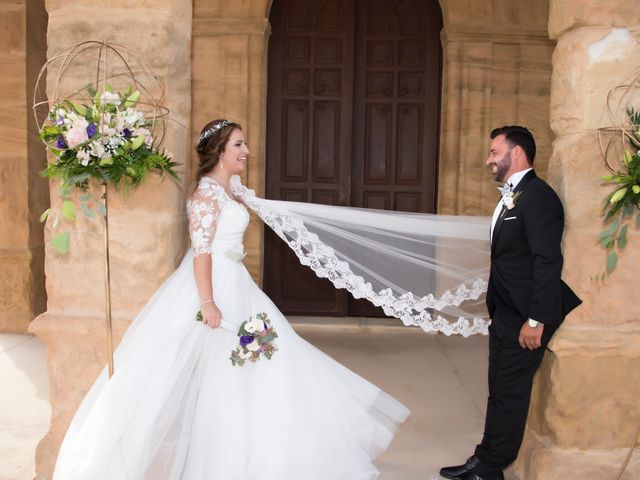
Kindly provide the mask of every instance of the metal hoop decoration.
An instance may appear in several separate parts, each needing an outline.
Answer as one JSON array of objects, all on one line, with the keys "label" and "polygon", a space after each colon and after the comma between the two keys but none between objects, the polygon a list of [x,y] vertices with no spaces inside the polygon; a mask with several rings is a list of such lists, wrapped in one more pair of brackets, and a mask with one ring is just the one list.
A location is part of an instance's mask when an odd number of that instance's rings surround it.
[{"label": "metal hoop decoration", "polygon": [[[165,135],[166,121],[170,112],[164,105],[165,91],[161,81],[144,60],[129,50],[126,46],[106,41],[88,40],[68,48],[55,55],[46,62],[39,72],[33,93],[33,109],[37,127],[40,131],[48,121],[47,115],[53,106],[67,100],[80,103],[93,101],[87,94],[87,87],[93,86],[97,91],[104,91],[111,81],[113,88],[126,84],[141,92],[141,99],[137,103],[137,107],[144,112],[151,121],[149,129],[154,139],[154,146],[162,145]],[[84,80],[92,69],[95,73],[94,81],[88,82]],[[61,96],[61,91],[71,92]]]},{"label": "metal hoop decoration", "polygon": [[202,143],[205,140],[211,137],[215,133],[225,127],[231,124],[231,122],[227,120],[222,120],[222,121],[210,127],[201,133],[198,139],[198,144]]},{"label": "metal hoop decoration", "polygon": [[[629,120],[628,109],[633,106],[633,101],[637,102],[640,95],[640,70],[639,68],[619,85],[612,88],[608,93],[601,117],[608,125],[598,129],[598,140],[602,157],[607,168],[613,173],[619,172],[622,152],[634,137],[633,131],[634,127]],[[636,105],[635,110],[638,113],[640,105]]]}]

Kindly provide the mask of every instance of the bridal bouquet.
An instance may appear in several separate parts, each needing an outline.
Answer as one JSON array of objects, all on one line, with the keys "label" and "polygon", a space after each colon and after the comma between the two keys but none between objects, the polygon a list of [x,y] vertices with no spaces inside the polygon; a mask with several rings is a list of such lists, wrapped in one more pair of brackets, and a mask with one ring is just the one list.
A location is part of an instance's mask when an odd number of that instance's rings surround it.
[{"label": "bridal bouquet", "polygon": [[239,341],[239,346],[232,351],[230,358],[232,365],[236,365],[243,366],[246,361],[256,362],[263,356],[270,359],[277,350],[274,340],[278,337],[269,320],[266,313],[258,313],[255,319],[251,318],[240,326],[238,333]]}]

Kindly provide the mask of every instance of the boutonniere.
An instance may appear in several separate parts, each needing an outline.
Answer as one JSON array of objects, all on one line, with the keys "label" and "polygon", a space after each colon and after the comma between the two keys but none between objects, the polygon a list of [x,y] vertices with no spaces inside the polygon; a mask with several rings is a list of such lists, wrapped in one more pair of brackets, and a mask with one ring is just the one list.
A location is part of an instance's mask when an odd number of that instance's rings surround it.
[{"label": "boutonniere", "polygon": [[504,206],[509,210],[513,209],[515,206],[518,199],[522,192],[522,191],[517,192],[515,193],[510,191],[507,195],[503,195],[502,199],[503,203]]},{"label": "boutonniere", "polygon": [[515,192],[508,190],[503,189],[502,187],[498,187],[498,188],[502,195],[503,210],[502,211],[501,217],[505,215],[508,210],[512,210],[515,206],[522,192],[522,191]]}]

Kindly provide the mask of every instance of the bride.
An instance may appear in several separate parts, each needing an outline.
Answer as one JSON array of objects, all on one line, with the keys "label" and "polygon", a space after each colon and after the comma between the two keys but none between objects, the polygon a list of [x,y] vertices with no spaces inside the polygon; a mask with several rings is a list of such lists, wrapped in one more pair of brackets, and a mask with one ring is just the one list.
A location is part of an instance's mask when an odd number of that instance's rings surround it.
[{"label": "bride", "polygon": [[[240,125],[224,120],[215,120],[204,127],[196,147],[200,161],[196,188],[186,203],[192,244],[177,270],[164,283],[134,320],[115,353],[115,373],[110,380],[104,371],[83,400],[62,443],[54,474],[54,480],[243,480],[256,477],[262,480],[367,480],[379,477],[372,460],[388,447],[399,425],[407,419],[409,411],[399,402],[299,337],[279,310],[256,285],[243,264],[243,235],[250,221],[241,186],[234,185],[231,178],[245,169],[249,152]],[[238,347],[238,329],[247,320],[265,313],[277,335],[274,356],[240,366],[231,364],[230,353]],[[200,310],[202,323],[194,318]]]}]

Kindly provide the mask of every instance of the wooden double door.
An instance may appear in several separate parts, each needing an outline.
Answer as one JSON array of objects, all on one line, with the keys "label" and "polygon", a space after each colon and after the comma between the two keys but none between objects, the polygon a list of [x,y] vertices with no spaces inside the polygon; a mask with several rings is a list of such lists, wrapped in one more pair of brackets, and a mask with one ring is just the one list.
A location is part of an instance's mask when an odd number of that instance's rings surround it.
[{"label": "wooden double door", "polygon": [[[369,208],[431,213],[435,212],[441,77],[441,12],[437,0],[274,0],[270,16],[272,30],[268,60],[266,198]],[[301,266],[293,252],[266,227],[265,235],[264,289],[285,314],[357,316],[383,315],[381,310],[362,300],[355,300],[344,290],[336,290],[327,280],[317,278],[309,268]]]}]

